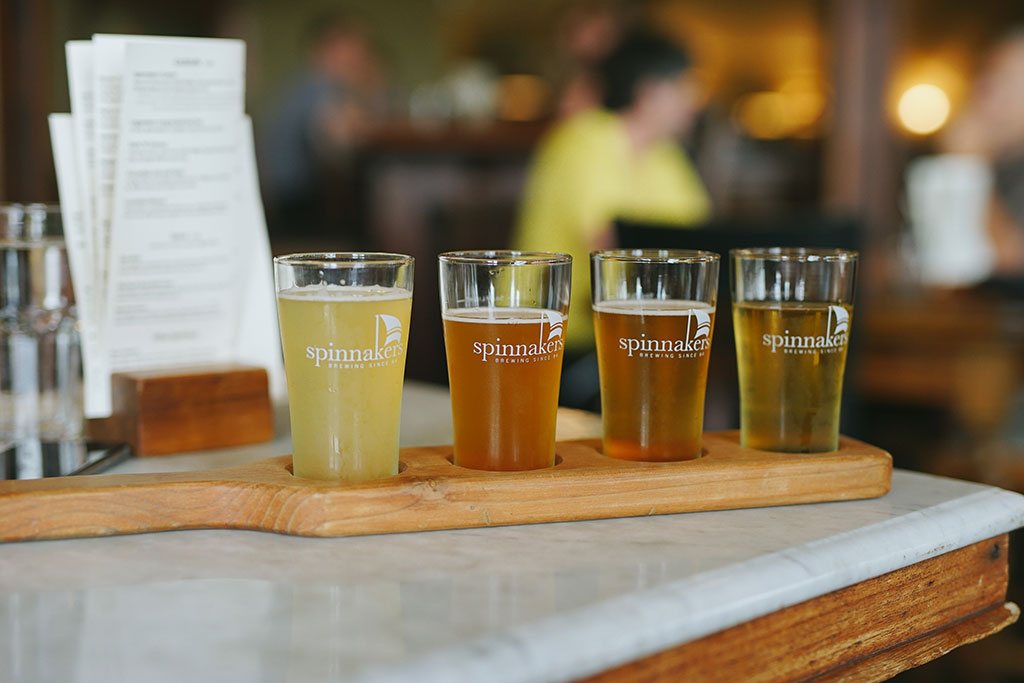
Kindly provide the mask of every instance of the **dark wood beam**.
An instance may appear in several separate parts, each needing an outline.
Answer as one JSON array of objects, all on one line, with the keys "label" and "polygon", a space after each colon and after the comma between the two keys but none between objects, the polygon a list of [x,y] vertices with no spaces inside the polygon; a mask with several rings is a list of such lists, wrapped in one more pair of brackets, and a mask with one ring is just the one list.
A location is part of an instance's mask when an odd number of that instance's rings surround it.
[{"label": "dark wood beam", "polygon": [[830,128],[825,147],[825,203],[831,209],[857,215],[864,221],[870,243],[876,243],[899,225],[898,201],[901,185],[900,165],[902,151],[888,119],[887,108],[888,87],[902,18],[900,4],[885,0],[829,0],[825,5],[825,24],[830,46],[830,67],[834,89]]},{"label": "dark wood beam", "polygon": [[0,0],[0,201],[56,201],[56,192],[46,116],[49,112],[50,80],[55,72],[52,54],[52,6],[48,0]]}]

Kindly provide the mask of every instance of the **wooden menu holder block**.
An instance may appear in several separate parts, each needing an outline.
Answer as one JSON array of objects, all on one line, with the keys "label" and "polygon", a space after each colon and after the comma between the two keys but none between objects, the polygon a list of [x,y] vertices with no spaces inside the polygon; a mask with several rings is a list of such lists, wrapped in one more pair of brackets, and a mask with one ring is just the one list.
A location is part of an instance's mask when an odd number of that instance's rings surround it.
[{"label": "wooden menu holder block", "polygon": [[153,456],[263,442],[273,438],[273,416],[266,371],[261,367],[233,364],[215,365],[117,373],[112,376],[112,415],[108,418],[89,420],[87,430],[89,438],[100,441],[128,442],[136,456]]}]

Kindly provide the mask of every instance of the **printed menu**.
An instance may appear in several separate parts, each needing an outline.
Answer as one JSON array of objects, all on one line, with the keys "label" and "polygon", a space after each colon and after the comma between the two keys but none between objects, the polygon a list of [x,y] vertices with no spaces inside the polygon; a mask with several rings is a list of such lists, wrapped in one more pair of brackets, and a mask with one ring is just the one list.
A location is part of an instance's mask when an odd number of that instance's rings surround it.
[{"label": "printed menu", "polygon": [[119,371],[234,361],[261,365],[269,371],[272,393],[283,396],[285,387],[277,329],[269,245],[259,193],[251,120],[244,114],[245,44],[236,40],[107,35],[95,35],[91,41],[70,41],[66,46],[71,113],[50,115],[50,128],[67,245],[81,322],[86,417],[104,417],[111,413],[110,375]]}]

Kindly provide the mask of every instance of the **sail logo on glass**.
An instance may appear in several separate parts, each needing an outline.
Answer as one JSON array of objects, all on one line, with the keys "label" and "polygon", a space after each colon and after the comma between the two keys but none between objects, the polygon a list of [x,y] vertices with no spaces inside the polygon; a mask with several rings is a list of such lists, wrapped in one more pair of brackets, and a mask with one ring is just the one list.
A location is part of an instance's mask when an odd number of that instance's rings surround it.
[{"label": "sail logo on glass", "polygon": [[627,357],[654,358],[693,358],[703,356],[710,347],[712,326],[710,314],[706,311],[693,308],[686,316],[688,322],[684,339],[662,339],[648,338],[644,333],[638,338],[621,337],[618,341],[619,348],[627,352]]},{"label": "sail logo on glass", "polygon": [[776,353],[780,349],[785,353],[796,354],[821,353],[833,353],[841,350],[846,347],[849,335],[849,312],[841,306],[831,304],[828,308],[825,335],[791,335],[787,329],[782,335],[766,333],[762,335],[762,345],[770,348],[772,353]]},{"label": "sail logo on glass", "polygon": [[564,340],[565,320],[561,315],[553,311],[544,311],[538,327],[538,337],[536,342],[528,343],[503,343],[499,336],[492,342],[477,341],[473,343],[473,353],[481,358],[482,362],[507,363],[527,363],[548,360],[555,354],[564,349]]},{"label": "sail logo on glass", "polygon": [[315,367],[325,367],[339,369],[375,367],[384,367],[400,361],[404,354],[402,321],[398,318],[388,314],[374,314],[374,339],[372,347],[358,348],[346,348],[336,347],[332,341],[325,347],[308,345],[305,350],[306,358],[313,361]]}]

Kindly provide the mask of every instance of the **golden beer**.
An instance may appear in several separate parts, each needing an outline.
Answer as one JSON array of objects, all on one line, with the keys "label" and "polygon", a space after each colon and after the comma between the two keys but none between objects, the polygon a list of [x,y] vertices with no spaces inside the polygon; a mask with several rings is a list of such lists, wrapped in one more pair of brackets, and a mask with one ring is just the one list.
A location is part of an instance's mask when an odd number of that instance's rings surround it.
[{"label": "golden beer", "polygon": [[449,311],[443,318],[453,415],[455,464],[468,468],[488,470],[527,470],[553,466],[555,459],[554,444],[560,372],[564,346],[565,316],[557,311],[522,308],[473,308]]},{"label": "golden beer", "polygon": [[705,392],[715,309],[706,303],[690,301],[648,300],[603,301],[593,307],[600,376],[605,455],[616,458],[647,461],[674,461],[699,457],[701,452]]},{"label": "golden beer", "polygon": [[837,450],[838,444],[840,403],[852,310],[852,306],[845,304],[790,302],[739,302],[733,308],[739,377],[741,413],[741,441],[744,446],[765,450],[791,452],[816,452]]},{"label": "golden beer", "polygon": [[287,289],[278,293],[279,314],[289,394],[294,474],[299,477],[361,481],[396,475],[398,470],[398,440],[401,400],[411,306],[411,291],[391,287],[318,285]]}]

